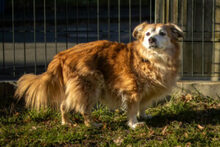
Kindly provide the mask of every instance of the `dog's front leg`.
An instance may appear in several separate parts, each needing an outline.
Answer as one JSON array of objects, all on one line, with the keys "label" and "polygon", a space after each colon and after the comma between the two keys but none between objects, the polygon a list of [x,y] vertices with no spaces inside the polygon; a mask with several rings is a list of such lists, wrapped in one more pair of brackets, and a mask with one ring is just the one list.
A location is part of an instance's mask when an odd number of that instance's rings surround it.
[{"label": "dog's front leg", "polygon": [[139,109],[139,102],[135,101],[131,101],[133,102],[129,102],[128,105],[128,112],[127,110],[128,116],[128,126],[133,129],[137,129],[135,128],[145,125],[145,123],[143,122],[138,122],[137,118],[137,114]]}]

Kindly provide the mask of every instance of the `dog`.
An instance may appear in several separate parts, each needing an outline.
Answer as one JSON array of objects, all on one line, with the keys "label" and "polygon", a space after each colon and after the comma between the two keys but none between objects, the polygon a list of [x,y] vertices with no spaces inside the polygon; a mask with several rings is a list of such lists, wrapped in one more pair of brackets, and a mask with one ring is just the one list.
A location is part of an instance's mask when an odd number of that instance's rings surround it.
[{"label": "dog", "polygon": [[165,96],[174,87],[177,80],[180,63],[180,47],[178,42],[183,36],[183,31],[176,25],[172,23],[162,24],[151,24],[144,22],[135,27],[132,34],[136,40],[127,44],[102,40],[78,44],[71,48],[61,52],[54,56],[53,60],[49,64],[46,72],[39,75],[29,74],[23,75],[17,82],[17,88],[15,92],[15,97],[19,100],[24,97],[27,106],[38,110],[43,108],[52,107],[60,109],[62,119],[61,121],[63,125],[71,123],[67,115],[69,111],[73,110],[82,114],[86,126],[99,125],[92,121],[90,116],[93,107],[98,101],[112,109],[123,107],[127,109],[128,126],[133,129],[143,125],[145,122],[138,122],[137,117],[141,117],[146,118],[145,110],[152,102],[159,100]]}]

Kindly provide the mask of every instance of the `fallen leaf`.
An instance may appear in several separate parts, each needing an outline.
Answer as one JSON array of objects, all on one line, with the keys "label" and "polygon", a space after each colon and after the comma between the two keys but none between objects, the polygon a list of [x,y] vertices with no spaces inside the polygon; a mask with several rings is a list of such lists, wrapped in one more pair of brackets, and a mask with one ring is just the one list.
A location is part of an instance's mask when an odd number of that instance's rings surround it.
[{"label": "fallen leaf", "polygon": [[34,126],[33,125],[31,130],[35,130],[38,129]]},{"label": "fallen leaf", "polygon": [[185,102],[188,102],[192,100],[193,98],[194,97],[190,94],[187,94],[185,97]]},{"label": "fallen leaf", "polygon": [[115,144],[119,146],[123,143],[124,139],[120,136],[114,140],[113,141]]},{"label": "fallen leaf", "polygon": [[191,145],[190,141],[189,143],[188,141],[185,147],[190,147]]},{"label": "fallen leaf", "polygon": [[148,136],[151,137],[154,133],[153,129],[152,131],[149,132]]},{"label": "fallen leaf", "polygon": [[169,126],[165,126],[162,131],[162,133],[161,131],[162,135],[165,135],[166,131],[168,127]]},{"label": "fallen leaf", "polygon": [[185,138],[188,138],[188,133],[185,132],[184,134]]},{"label": "fallen leaf", "polygon": [[17,116],[21,113],[17,112],[16,111],[15,116]]},{"label": "fallen leaf", "polygon": [[142,137],[146,136],[146,135],[145,131],[144,133],[140,133],[138,136],[142,138]]},{"label": "fallen leaf", "polygon": [[106,129],[107,128],[107,124],[105,123],[104,122],[102,129]]},{"label": "fallen leaf", "polygon": [[201,130],[205,129],[204,128],[204,127],[198,124],[197,127]]},{"label": "fallen leaf", "polygon": [[72,127],[77,127],[78,125],[79,124],[76,123],[72,124]]},{"label": "fallen leaf", "polygon": [[120,110],[119,109],[115,109],[116,114],[117,113],[120,113]]}]

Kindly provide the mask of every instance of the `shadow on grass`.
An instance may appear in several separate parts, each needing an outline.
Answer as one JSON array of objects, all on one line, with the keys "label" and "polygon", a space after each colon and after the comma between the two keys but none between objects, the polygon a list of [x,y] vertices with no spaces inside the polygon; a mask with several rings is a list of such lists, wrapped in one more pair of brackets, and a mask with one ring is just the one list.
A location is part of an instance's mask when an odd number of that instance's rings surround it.
[{"label": "shadow on grass", "polygon": [[148,126],[157,127],[162,127],[168,125],[173,121],[177,121],[185,123],[193,123],[191,122],[197,123],[202,125],[206,125],[210,124],[215,125],[220,124],[220,109],[208,108],[210,109],[200,110],[190,110],[182,111],[176,114],[171,114],[167,113],[163,114],[159,114],[150,119],[146,121],[145,121]]}]

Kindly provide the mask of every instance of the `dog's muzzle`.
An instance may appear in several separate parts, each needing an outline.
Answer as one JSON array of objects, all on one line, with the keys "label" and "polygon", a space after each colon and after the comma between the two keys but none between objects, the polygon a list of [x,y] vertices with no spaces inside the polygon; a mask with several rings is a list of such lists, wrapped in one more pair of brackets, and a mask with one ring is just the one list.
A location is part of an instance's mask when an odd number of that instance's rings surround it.
[{"label": "dog's muzzle", "polygon": [[157,43],[157,42],[156,38],[152,37],[151,36],[148,40],[149,44],[150,44],[149,48],[151,49],[158,48]]}]

